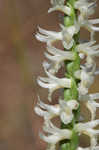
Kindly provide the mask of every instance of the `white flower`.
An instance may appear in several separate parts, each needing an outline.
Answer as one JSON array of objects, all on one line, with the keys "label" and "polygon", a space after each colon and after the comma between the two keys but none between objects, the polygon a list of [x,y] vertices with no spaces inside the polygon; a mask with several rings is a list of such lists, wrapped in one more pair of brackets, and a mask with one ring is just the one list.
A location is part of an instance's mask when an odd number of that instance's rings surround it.
[{"label": "white flower", "polygon": [[58,116],[60,111],[60,108],[58,104],[54,105],[49,105],[42,102],[38,96],[38,101],[37,105],[34,109],[36,113],[40,116],[44,117],[45,123],[46,123],[51,119],[54,117]]},{"label": "white flower", "polygon": [[90,20],[86,19],[81,21],[79,17],[79,21],[78,21],[81,27],[83,27],[87,29],[90,33],[90,39],[93,40],[94,40],[94,36],[95,32],[99,32],[99,27],[94,26],[93,24],[99,24],[99,19],[94,19]]},{"label": "white flower", "polygon": [[91,114],[91,120],[94,120],[96,115],[96,108],[99,107],[99,103],[97,103],[93,100],[90,100],[86,102],[86,105],[89,110],[90,110]]},{"label": "white flower", "polygon": [[99,133],[99,130],[93,129],[94,128],[98,125],[99,125],[99,120],[93,120],[95,121],[91,121],[86,123],[79,123],[75,125],[75,130],[80,134],[85,134],[89,136],[90,138],[90,145],[91,147],[95,147],[97,143],[97,138],[96,138]]},{"label": "white flower", "polygon": [[45,77],[38,77],[37,81],[40,86],[44,88],[48,88],[49,90],[48,100],[51,101],[51,96],[54,91],[60,88],[70,88],[71,86],[71,81],[72,83],[71,79],[67,78],[58,78],[53,75],[46,70],[45,71],[47,75],[48,77],[49,78]]},{"label": "white flower", "polygon": [[60,129],[56,127],[50,122],[48,123],[50,124],[45,125],[43,128],[44,131],[48,133],[48,136],[43,135],[45,134],[40,133],[40,135],[41,139],[42,139],[46,142],[50,144],[55,144],[60,141],[66,139],[70,139],[72,135],[72,131],[68,129]]},{"label": "white flower", "polygon": [[51,46],[53,42],[58,41],[56,40],[61,40],[64,47],[64,48],[69,49],[73,46],[74,41],[73,36],[74,34],[78,33],[79,29],[79,27],[77,23],[74,23],[76,24],[69,27],[64,27],[63,25],[59,25],[61,26],[62,30],[61,32],[49,31],[42,29],[40,27],[38,28],[40,33],[38,33],[36,34],[36,38],[42,42],[46,42],[47,44],[47,45]]},{"label": "white flower", "polygon": [[92,67],[92,70],[89,72],[83,68],[81,71],[81,76],[80,77],[81,81],[78,86],[79,94],[80,95],[86,95],[88,92],[89,87],[91,86],[94,81],[94,71]]},{"label": "white flower", "polygon": [[99,93],[95,93],[93,94],[83,95],[79,95],[79,99],[80,101],[84,101],[87,107],[90,111],[91,115],[91,120],[94,120],[96,115],[96,108],[99,107],[99,103],[96,103],[95,100],[99,99]]},{"label": "white flower", "polygon": [[53,11],[57,11],[57,10],[62,12],[68,15],[72,14],[71,13],[71,9],[67,6],[64,5],[64,1],[66,0],[51,0],[51,3],[53,7],[48,10],[48,14],[49,13]]},{"label": "white flower", "polygon": [[87,1],[89,0],[79,0],[77,1],[76,1],[74,5],[75,9],[78,9],[80,11],[80,15],[84,18],[85,18],[93,14],[94,13],[94,9],[96,5],[96,2],[91,2],[91,3]]},{"label": "white flower", "polygon": [[67,102],[63,100],[59,100],[60,108],[60,115],[61,121],[65,124],[67,124],[71,122],[74,116],[72,110],[76,110],[78,108],[79,104],[76,100],[72,100],[68,101]]},{"label": "white flower", "polygon": [[75,35],[73,34],[77,34],[79,32],[80,28],[79,24],[76,22],[75,23],[75,24],[69,27],[64,27],[66,26],[61,25],[62,31],[62,43],[64,47],[64,48],[69,49],[73,46],[74,42],[73,36]]},{"label": "white flower", "polygon": [[76,110],[77,109],[79,105],[77,101],[75,100],[67,101],[67,102],[63,100],[59,100],[59,104],[53,105],[44,104],[40,99],[38,96],[38,101],[37,105],[34,109],[37,114],[43,117],[44,117],[45,123],[46,124],[53,118],[57,116],[60,116],[61,120],[64,124],[67,124],[71,122],[73,118],[73,115],[72,110]]},{"label": "white flower", "polygon": [[90,101],[99,99],[99,93],[95,93],[93,94],[83,95],[79,95],[79,100],[82,101]]},{"label": "white flower", "polygon": [[80,11],[80,15],[78,17],[78,22],[80,26],[81,27],[85,27],[91,34],[90,38],[91,38],[92,41],[94,38],[94,33],[98,31],[99,31],[99,27],[93,26],[93,24],[98,24],[99,23],[99,19],[94,19],[88,20],[88,17],[94,13],[94,9],[96,5],[96,0],[95,2],[91,2],[91,3],[86,0],[77,0],[79,1],[75,2],[75,8],[79,10]]},{"label": "white flower", "polygon": [[69,51],[64,51],[51,46],[49,46],[48,45],[47,50],[50,54],[46,53],[47,52],[44,53],[47,59],[48,58],[51,62],[53,64],[49,65],[47,64],[49,63],[45,62],[44,61],[43,65],[47,70],[49,67],[49,72],[51,72],[53,74],[57,72],[58,72],[58,71],[61,67],[62,66],[64,61],[67,60],[74,60],[75,58],[75,56],[73,52]]},{"label": "white flower", "polygon": [[93,56],[91,57],[98,56],[99,56],[99,44],[95,45],[93,45],[97,42],[95,41],[89,41],[91,42],[82,43],[76,46],[76,50],[81,53],[82,53],[87,56],[91,56],[89,57]]}]

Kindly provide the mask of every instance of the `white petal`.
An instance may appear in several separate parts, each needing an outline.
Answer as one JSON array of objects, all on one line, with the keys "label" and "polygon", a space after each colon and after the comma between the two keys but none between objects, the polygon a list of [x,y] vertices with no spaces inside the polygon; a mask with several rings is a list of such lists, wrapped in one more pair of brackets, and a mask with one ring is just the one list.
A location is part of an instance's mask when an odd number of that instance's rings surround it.
[{"label": "white petal", "polygon": [[73,116],[72,111],[67,112],[69,113],[63,112],[62,111],[60,115],[61,121],[65,124],[67,124],[71,122],[73,118]]},{"label": "white petal", "polygon": [[52,135],[46,136],[40,133],[39,135],[41,139],[42,139],[46,142],[48,143],[55,144],[62,139],[61,138],[61,137],[57,135]]},{"label": "white petal", "polygon": [[99,19],[91,19],[88,21],[92,24],[98,24],[99,23]]},{"label": "white petal", "polygon": [[34,109],[35,113],[40,116],[44,117],[44,116],[46,112],[41,109],[40,108],[36,106]]},{"label": "white petal", "polygon": [[57,10],[62,12],[68,15],[72,14],[71,13],[71,9],[69,7],[61,5],[59,6],[60,5],[56,5],[56,6],[49,9],[48,12],[49,13],[54,12],[52,11],[57,11]]},{"label": "white petal", "polygon": [[69,106],[72,110],[76,110],[79,106],[79,102],[78,104],[77,100],[71,100],[67,102],[68,108]]},{"label": "white petal", "polygon": [[91,114],[91,120],[94,120],[96,115],[96,108],[91,101],[88,101],[86,104],[87,108],[90,110]]},{"label": "white petal", "polygon": [[64,48],[69,49],[73,46],[74,42],[74,39],[70,39],[72,40],[68,43],[67,41],[62,41],[62,43],[64,47]]},{"label": "white petal", "polygon": [[35,36],[37,40],[41,41],[42,42],[47,42],[48,41],[48,37],[45,36],[38,33],[35,35]]},{"label": "white petal", "polygon": [[99,99],[99,93],[93,93],[95,94],[90,94],[90,98],[93,100],[94,98],[94,100]]}]

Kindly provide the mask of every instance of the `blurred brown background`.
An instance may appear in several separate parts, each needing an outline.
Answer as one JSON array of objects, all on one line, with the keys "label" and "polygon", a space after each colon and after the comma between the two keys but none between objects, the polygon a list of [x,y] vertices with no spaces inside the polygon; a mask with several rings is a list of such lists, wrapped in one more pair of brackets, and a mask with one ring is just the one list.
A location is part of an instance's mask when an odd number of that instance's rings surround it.
[{"label": "blurred brown background", "polygon": [[[45,150],[45,143],[40,140],[38,134],[42,127],[43,119],[38,117],[34,113],[33,108],[37,101],[37,96],[38,92],[41,95],[42,99],[46,100],[46,96],[45,91],[38,86],[36,82],[37,75],[45,75],[41,64],[43,62],[44,58],[43,52],[45,51],[45,45],[37,41],[34,36],[37,31],[37,26],[39,25],[43,28],[51,30],[59,30],[59,23],[62,19],[60,17],[58,12],[55,12],[48,15],[47,11],[50,6],[50,0],[0,0],[0,150]],[[99,91],[98,85],[99,80],[97,76],[95,83],[92,87],[91,91]],[[99,17],[99,7],[96,7],[96,16]],[[82,37],[87,36],[86,31],[83,31]],[[99,42],[99,33],[96,34],[96,38]],[[99,6],[99,1],[97,5]],[[84,143],[84,141],[81,142]],[[98,63],[98,58],[97,61]]]}]

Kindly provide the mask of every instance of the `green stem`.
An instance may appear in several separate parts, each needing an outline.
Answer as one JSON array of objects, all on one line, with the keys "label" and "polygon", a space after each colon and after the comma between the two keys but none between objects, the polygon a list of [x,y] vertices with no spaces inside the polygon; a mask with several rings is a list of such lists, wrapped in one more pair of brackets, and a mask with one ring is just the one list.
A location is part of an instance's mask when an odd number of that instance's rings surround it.
[{"label": "green stem", "polygon": [[[72,46],[71,51],[73,51],[75,55],[75,60],[73,61],[67,61],[65,62],[66,72],[66,77],[71,78],[72,80],[72,85],[70,89],[64,89],[64,100],[67,101],[71,100],[73,99],[78,100],[78,91],[77,89],[79,81],[74,77],[74,72],[80,69],[80,58],[78,54],[75,49],[75,46],[79,43],[78,39],[79,41],[79,33],[75,35],[73,36],[75,37],[73,37],[75,41],[73,47]],[[78,135],[75,131],[74,128],[75,122],[76,124],[80,113],[80,107],[75,111],[73,111],[74,115],[74,117],[71,123],[70,123],[66,125],[62,123],[61,124],[61,128],[64,129],[68,128],[68,129],[72,130],[72,136],[70,140],[64,140],[60,142],[60,144],[61,150],[76,150],[78,146],[79,142]],[[74,25],[75,19],[76,21],[77,15],[76,10],[74,8],[74,4],[76,0],[67,0],[67,5],[71,8],[72,12],[70,16],[64,16],[64,24],[67,28],[68,27],[72,25]]]}]

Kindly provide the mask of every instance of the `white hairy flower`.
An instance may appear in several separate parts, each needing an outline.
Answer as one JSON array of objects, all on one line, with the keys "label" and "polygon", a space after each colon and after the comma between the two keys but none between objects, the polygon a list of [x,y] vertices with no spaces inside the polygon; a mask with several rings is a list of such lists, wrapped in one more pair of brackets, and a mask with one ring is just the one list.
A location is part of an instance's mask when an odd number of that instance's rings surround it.
[{"label": "white hairy flower", "polygon": [[99,107],[99,103],[97,103],[93,100],[90,100],[86,102],[86,105],[89,110],[90,110],[91,114],[91,120],[94,120],[96,115],[96,108]]},{"label": "white hairy flower", "polygon": [[72,111],[77,109],[79,105],[79,104],[76,100],[72,100],[68,101],[67,102],[63,100],[59,100],[60,108],[60,115],[61,121],[65,124],[67,124],[71,122],[74,116]]},{"label": "white hairy flower", "polygon": [[44,117],[45,123],[50,122],[48,121],[55,117],[59,115],[60,113],[60,108],[59,104],[53,105],[49,105],[42,102],[38,96],[38,101],[37,105],[34,109],[36,113],[40,116]]},{"label": "white hairy flower", "polygon": [[87,19],[81,20],[79,17],[78,21],[80,26],[86,28],[90,33],[90,39],[93,40],[94,40],[94,36],[95,32],[99,32],[99,27],[94,26],[94,24],[99,24],[99,19],[95,19],[89,20]]},{"label": "white hairy flower", "polygon": [[[86,95],[88,92],[89,87],[91,86],[94,81],[94,69],[92,68],[93,69],[89,72],[83,68],[81,71],[80,80],[81,78],[80,84],[79,82],[78,87],[79,95]],[[86,67],[86,69],[87,69],[87,68]]]},{"label": "white hairy flower", "polygon": [[91,42],[82,43],[76,46],[77,51],[80,53],[82,53],[87,56],[94,57],[95,56],[99,56],[99,44],[95,45],[93,45],[97,42],[95,41],[89,41]]},{"label": "white hairy flower", "polygon": [[93,94],[83,95],[79,95],[79,99],[80,101],[84,101],[87,107],[90,111],[91,115],[91,120],[94,120],[96,116],[96,108],[99,107],[99,103],[96,103],[95,100],[99,99],[99,93],[95,93]]},{"label": "white hairy flower", "polygon": [[48,13],[55,11],[57,11],[57,10],[62,12],[66,14],[66,15],[70,15],[71,13],[71,8],[69,8],[69,7],[64,5],[64,1],[66,0],[51,0],[52,8],[51,7],[48,11]]},{"label": "white hairy flower", "polygon": [[98,124],[99,126],[99,120],[93,120],[95,121],[90,121],[86,123],[79,123],[75,125],[75,130],[80,134],[84,134],[89,136],[90,138],[90,145],[91,147],[95,147],[97,144],[97,138],[96,138],[99,133],[99,130],[93,128],[95,128]]},{"label": "white hairy flower", "polygon": [[49,46],[48,45],[47,50],[49,53],[44,52],[46,53],[44,53],[47,59],[49,59],[51,61],[51,65],[46,62],[43,63],[43,66],[47,69],[49,69],[49,72],[53,74],[57,72],[58,72],[58,71],[61,67],[62,65],[63,67],[63,62],[66,60],[74,60],[75,58],[75,56],[73,52],[69,51],[64,51],[51,46]]},{"label": "white hairy flower", "polygon": [[91,2],[91,3],[87,1],[89,0],[79,0],[77,1],[76,1],[74,5],[75,9],[78,9],[80,11],[80,15],[84,18],[85,18],[93,14],[94,13],[94,9],[96,5],[96,2]]},{"label": "white hairy flower", "polygon": [[40,86],[44,88],[48,88],[49,90],[48,100],[51,101],[51,96],[54,91],[61,88],[70,88],[71,86],[71,81],[72,83],[71,79],[67,78],[58,78],[53,75],[50,73],[45,69],[45,73],[47,74],[48,78],[46,77],[38,77],[37,81]]},{"label": "white hairy flower", "polygon": [[46,125],[49,121],[50,120],[55,117],[58,116],[60,116],[61,120],[64,124],[67,124],[71,122],[73,118],[73,115],[72,110],[76,110],[78,108],[79,104],[76,100],[67,101],[67,102],[63,100],[59,100],[59,104],[53,105],[49,105],[42,102],[38,96],[38,101],[37,105],[34,109],[37,114],[43,117],[44,117],[44,118]]},{"label": "white hairy flower", "polygon": [[36,38],[40,41],[42,42],[46,42],[47,44],[47,45],[51,46],[53,42],[58,41],[58,40],[62,41],[62,45],[63,43],[64,48],[69,49],[73,46],[74,41],[73,36],[74,34],[78,33],[79,29],[79,27],[77,23],[74,23],[76,24],[69,27],[66,27],[62,25],[60,25],[60,26],[62,30],[61,32],[58,32],[45,30],[39,27],[38,30],[39,28],[39,33],[36,34]]},{"label": "white hairy flower", "polygon": [[96,5],[96,1],[94,2],[88,2],[88,0],[77,0],[79,1],[75,2],[75,8],[79,10],[80,11],[80,15],[78,17],[78,23],[80,26],[81,27],[85,27],[91,34],[90,38],[91,38],[92,41],[94,38],[94,33],[98,31],[99,33],[99,27],[94,26],[94,24],[98,24],[99,23],[99,19],[94,19],[88,20],[88,17],[94,13],[94,9]]},{"label": "white hairy flower", "polygon": [[40,134],[41,139],[42,139],[46,142],[50,144],[57,144],[57,142],[58,142],[65,139],[70,139],[72,135],[72,131],[68,129],[60,129],[56,127],[50,122],[48,122],[50,123],[46,125],[45,123],[45,126],[43,128],[44,131],[48,133],[48,136],[45,135],[41,133]]}]

